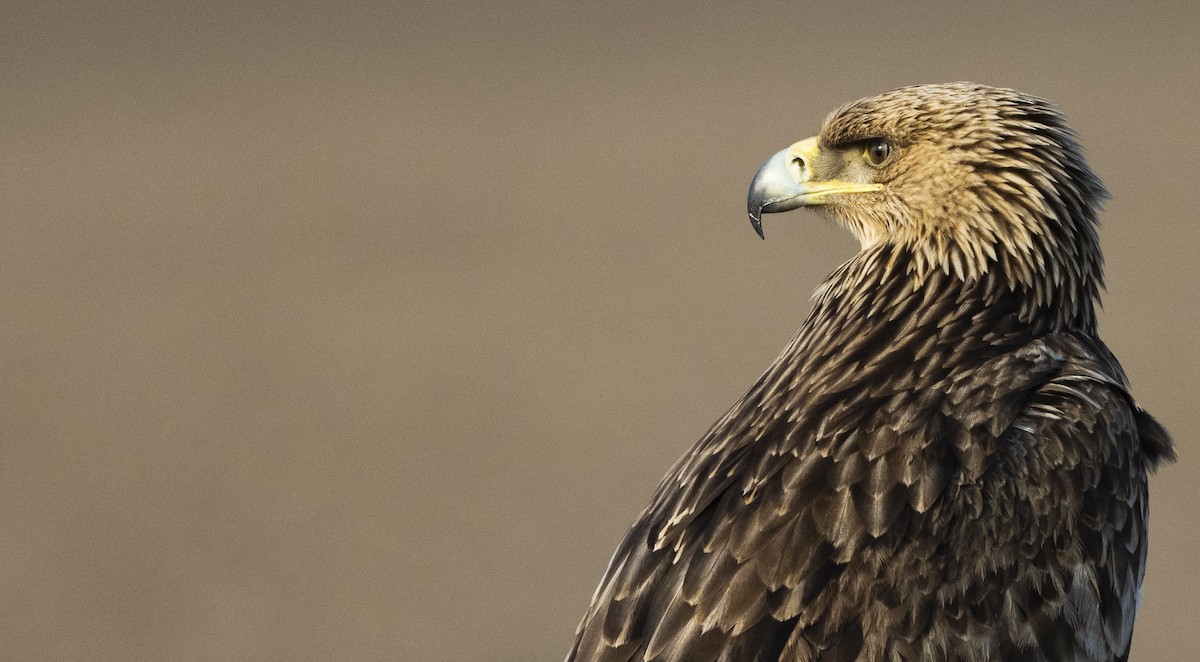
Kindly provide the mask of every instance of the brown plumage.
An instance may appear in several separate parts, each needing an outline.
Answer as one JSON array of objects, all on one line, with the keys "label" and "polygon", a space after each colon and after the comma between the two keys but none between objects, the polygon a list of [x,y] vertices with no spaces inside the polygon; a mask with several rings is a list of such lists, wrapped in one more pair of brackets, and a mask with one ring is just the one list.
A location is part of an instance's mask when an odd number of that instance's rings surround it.
[{"label": "brown plumage", "polygon": [[813,309],[793,340],[758,381],[669,472],[615,553],[584,617],[568,660],[638,661],[899,660],[1126,660],[1146,561],[1147,473],[1174,456],[1167,433],[1133,401],[1120,365],[1097,336],[1094,309],[1102,283],[1102,259],[1095,230],[1097,208],[1106,195],[1057,109],[1042,100],[1010,90],[961,83],[904,88],[846,105],[829,116],[817,138],[795,144],[769,161],[752,184],[750,216],[808,205],[843,224],[862,241],[862,250],[820,285]]}]

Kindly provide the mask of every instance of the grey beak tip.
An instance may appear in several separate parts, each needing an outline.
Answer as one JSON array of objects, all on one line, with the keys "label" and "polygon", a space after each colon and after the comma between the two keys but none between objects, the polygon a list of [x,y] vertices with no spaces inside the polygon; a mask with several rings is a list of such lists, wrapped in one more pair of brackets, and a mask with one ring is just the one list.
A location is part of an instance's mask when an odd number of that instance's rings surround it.
[{"label": "grey beak tip", "polygon": [[765,236],[762,228],[761,215],[760,217],[761,212],[757,213],[752,212],[749,214],[751,225],[760,238],[765,240]]},{"label": "grey beak tip", "polygon": [[761,238],[765,239],[761,219],[761,214],[793,209],[800,205],[797,197],[805,192],[788,169],[789,154],[787,148],[772,156],[759,168],[750,184],[747,200],[747,207],[752,227]]}]

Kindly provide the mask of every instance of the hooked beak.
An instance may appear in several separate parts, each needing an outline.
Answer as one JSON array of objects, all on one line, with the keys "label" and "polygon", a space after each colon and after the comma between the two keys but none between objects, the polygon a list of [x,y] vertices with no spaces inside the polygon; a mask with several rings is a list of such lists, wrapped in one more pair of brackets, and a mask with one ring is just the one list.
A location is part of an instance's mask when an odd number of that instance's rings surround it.
[{"label": "hooked beak", "polygon": [[884,185],[876,183],[859,183],[840,180],[813,180],[812,170],[819,152],[819,141],[816,136],[796,143],[772,156],[758,171],[751,183],[748,198],[748,211],[751,223],[760,237],[764,238],[760,214],[789,211],[800,207],[821,204],[830,194],[868,192],[881,190]]}]

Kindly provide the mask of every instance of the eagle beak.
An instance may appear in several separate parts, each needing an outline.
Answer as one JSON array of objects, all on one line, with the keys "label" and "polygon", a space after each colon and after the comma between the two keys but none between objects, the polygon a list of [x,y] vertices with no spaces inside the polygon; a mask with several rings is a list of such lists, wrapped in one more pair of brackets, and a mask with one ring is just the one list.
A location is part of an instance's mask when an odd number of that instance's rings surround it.
[{"label": "eagle beak", "polygon": [[772,156],[758,171],[751,183],[748,198],[748,211],[751,223],[760,237],[764,238],[760,214],[789,211],[804,206],[821,204],[827,196],[837,193],[853,193],[877,191],[883,188],[882,184],[872,183],[866,184],[836,180],[812,180],[812,170],[819,152],[819,141],[816,136],[796,143]]}]

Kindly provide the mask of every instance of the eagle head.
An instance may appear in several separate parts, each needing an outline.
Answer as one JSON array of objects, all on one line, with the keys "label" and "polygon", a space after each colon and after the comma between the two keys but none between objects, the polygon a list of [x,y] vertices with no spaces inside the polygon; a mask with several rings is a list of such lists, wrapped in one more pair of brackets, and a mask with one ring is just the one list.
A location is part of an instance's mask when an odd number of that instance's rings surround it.
[{"label": "eagle head", "polygon": [[913,256],[908,268],[917,282],[934,269],[970,281],[998,270],[1011,289],[1029,290],[1042,305],[1072,302],[1090,307],[1102,283],[1102,259],[1096,234],[1097,210],[1107,195],[1101,181],[1090,171],[1075,136],[1051,102],[1016,91],[970,83],[949,83],[906,87],[850,103],[829,114],[818,135],[796,143],[774,155],[759,170],[750,187],[748,206],[752,224],[761,237],[761,214],[810,207],[840,222],[859,239],[865,251],[882,243],[900,247]]}]

